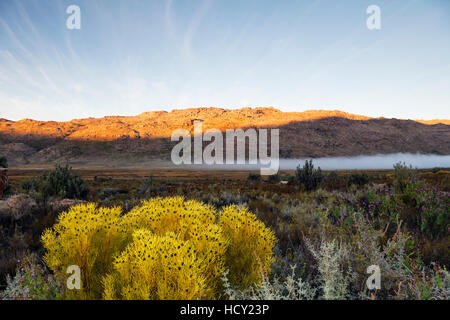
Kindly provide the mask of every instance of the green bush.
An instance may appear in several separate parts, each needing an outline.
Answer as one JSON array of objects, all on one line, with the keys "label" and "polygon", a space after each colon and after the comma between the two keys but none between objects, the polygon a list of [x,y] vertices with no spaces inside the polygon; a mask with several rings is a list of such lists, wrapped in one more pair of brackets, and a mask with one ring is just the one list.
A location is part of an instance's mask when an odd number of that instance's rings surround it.
[{"label": "green bush", "polygon": [[361,186],[365,185],[369,183],[369,178],[367,174],[365,173],[354,173],[349,176],[348,184],[349,186],[354,185]]},{"label": "green bush", "polygon": [[324,184],[325,189],[330,190],[338,189],[341,185],[341,180],[339,176],[335,171],[331,171],[325,178],[324,180],[325,186]]},{"label": "green bush", "polygon": [[296,182],[296,176],[292,175],[290,175],[286,177],[286,181],[288,182],[288,185],[294,185]]},{"label": "green bush", "polygon": [[280,181],[280,178],[278,174],[273,174],[275,175],[269,175],[268,178],[268,182],[272,183],[276,183]]},{"label": "green bush", "polygon": [[0,167],[3,168],[8,168],[7,158],[5,156],[1,155],[0,156]]},{"label": "green bush", "polygon": [[89,190],[85,185],[83,179],[79,177],[77,173],[73,171],[71,167],[70,168],[67,162],[65,166],[58,164],[55,165],[55,169],[36,178],[35,178],[28,182],[22,183],[22,188],[29,191],[38,200],[46,200],[48,197],[55,196],[62,198],[77,199],[86,199]]},{"label": "green bush", "polygon": [[297,181],[301,187],[302,187],[307,191],[311,191],[317,189],[320,185],[323,180],[323,175],[319,166],[318,169],[314,169],[314,164],[313,166],[312,160],[306,160],[304,165],[302,169],[299,164],[297,168],[296,175]]},{"label": "green bush", "polygon": [[261,175],[257,173],[249,173],[248,178],[246,178],[250,181],[260,181],[261,179]]},{"label": "green bush", "polygon": [[411,165],[409,167],[403,162],[399,162],[395,164],[394,163],[393,184],[394,190],[399,193],[403,193],[405,191],[408,181],[416,176],[415,172]]}]

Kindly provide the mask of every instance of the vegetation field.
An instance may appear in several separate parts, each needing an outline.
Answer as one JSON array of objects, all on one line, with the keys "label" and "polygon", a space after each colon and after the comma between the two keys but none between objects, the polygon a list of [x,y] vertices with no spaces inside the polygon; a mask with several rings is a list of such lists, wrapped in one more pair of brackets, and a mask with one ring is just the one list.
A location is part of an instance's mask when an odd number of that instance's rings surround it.
[{"label": "vegetation field", "polygon": [[[450,173],[447,169],[417,170],[400,163],[391,170],[321,172],[307,161],[295,171],[280,172],[277,176],[261,177],[257,172],[160,169],[108,169],[81,167],[72,169],[63,164],[47,170],[27,168],[9,168],[9,183],[0,212],[0,297],[4,299],[381,299],[448,299],[450,292],[450,239],[449,235]],[[68,290],[66,269],[71,264],[81,268],[81,289]],[[370,275],[366,269],[372,265],[379,266],[381,275],[381,288],[369,290],[366,281]]]}]

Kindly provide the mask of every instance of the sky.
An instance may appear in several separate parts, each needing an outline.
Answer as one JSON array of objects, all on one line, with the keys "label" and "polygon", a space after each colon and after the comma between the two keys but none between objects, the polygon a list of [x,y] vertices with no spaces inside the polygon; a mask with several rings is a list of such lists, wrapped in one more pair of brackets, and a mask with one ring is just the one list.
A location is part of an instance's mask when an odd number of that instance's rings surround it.
[{"label": "sky", "polygon": [[[284,111],[303,111],[313,109],[339,110],[368,116],[409,119],[450,119],[450,1],[446,0],[205,0],[66,0],[0,0],[0,118],[66,121],[71,119],[112,115],[136,115],[143,112],[201,107],[239,108],[244,107],[274,107]],[[366,11],[370,5],[378,5],[381,15],[381,30],[369,30],[366,23],[370,15]],[[80,7],[80,29],[67,29],[66,22],[70,15],[65,11],[70,4]]]}]

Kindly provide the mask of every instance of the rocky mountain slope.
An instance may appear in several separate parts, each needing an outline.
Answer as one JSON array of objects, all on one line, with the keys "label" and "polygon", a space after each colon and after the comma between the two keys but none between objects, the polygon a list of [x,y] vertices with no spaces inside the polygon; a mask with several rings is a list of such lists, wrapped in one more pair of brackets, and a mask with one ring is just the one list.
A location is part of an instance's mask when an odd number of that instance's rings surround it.
[{"label": "rocky mountain slope", "polygon": [[193,132],[194,120],[203,120],[203,130],[214,128],[221,130],[245,128],[280,128],[280,156],[285,158],[343,156],[382,154],[402,152],[419,153],[450,154],[450,120],[417,121],[379,118],[372,118],[335,111],[282,112],[273,108],[247,108],[236,110],[230,110],[218,108],[198,108],[181,110],[148,112],[135,116],[110,116],[102,118],[79,119],[66,122],[38,121],[26,119],[15,122],[0,118],[0,154],[6,155],[10,164],[15,165],[30,163],[45,163],[68,159],[73,162],[85,162],[96,161],[104,164],[139,162],[158,159],[169,159],[171,149],[174,144],[169,140],[174,129],[183,128]]}]

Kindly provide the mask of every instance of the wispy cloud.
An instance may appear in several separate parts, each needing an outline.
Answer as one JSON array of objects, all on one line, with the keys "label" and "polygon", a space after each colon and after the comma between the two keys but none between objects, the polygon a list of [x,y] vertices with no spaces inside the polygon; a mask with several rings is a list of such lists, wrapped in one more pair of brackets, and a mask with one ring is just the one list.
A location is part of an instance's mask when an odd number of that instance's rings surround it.
[{"label": "wispy cloud", "polygon": [[[436,13],[450,8],[450,3],[412,0],[406,2],[378,1],[382,9],[383,29],[368,35],[365,25],[366,14],[364,4],[338,3],[332,0],[313,0],[297,2],[203,0],[199,1],[130,1],[78,0],[82,13],[82,30],[68,30],[65,26],[67,1],[46,2],[16,0],[2,4],[0,15],[0,115],[15,120],[27,117],[59,120],[113,114],[132,114],[155,109],[204,106],[235,107],[245,105],[273,106],[296,112],[306,103],[309,107],[324,106],[336,103],[352,107],[354,112],[367,114],[375,103],[382,106],[376,111],[388,116],[392,109],[408,118],[450,117],[447,94],[440,89],[450,85],[448,75],[450,50],[448,21]],[[367,101],[367,93],[374,89],[385,94]],[[364,84],[373,85],[373,73],[380,77],[376,88],[362,88]],[[432,107],[420,107],[421,101],[432,101]]]},{"label": "wispy cloud", "polygon": [[199,5],[190,21],[183,40],[183,51],[185,55],[188,59],[193,59],[192,42],[195,37],[196,33],[210,6],[213,0],[202,0],[201,4]]}]

